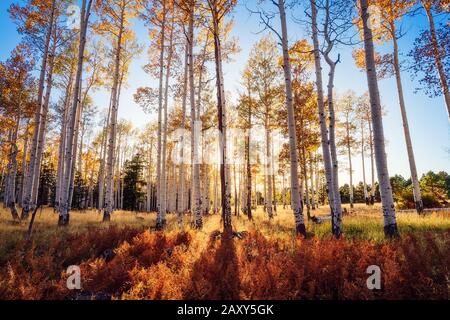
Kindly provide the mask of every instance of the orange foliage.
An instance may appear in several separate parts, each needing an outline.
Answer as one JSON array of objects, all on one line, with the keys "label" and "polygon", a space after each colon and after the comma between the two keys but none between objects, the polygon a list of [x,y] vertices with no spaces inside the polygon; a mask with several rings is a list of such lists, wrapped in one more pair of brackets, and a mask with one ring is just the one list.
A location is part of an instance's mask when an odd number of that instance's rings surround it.
[{"label": "orange foliage", "polygon": [[[89,297],[103,297],[121,299],[378,299],[448,299],[448,284],[450,273],[450,231],[440,235],[426,234],[419,238],[407,234],[401,239],[380,244],[365,240],[301,239],[284,240],[267,238],[257,231],[250,232],[244,240],[231,239],[211,240],[204,247],[195,232],[168,233],[112,228],[103,231],[90,232],[79,236],[69,236],[63,240],[53,239],[46,248],[35,247],[25,250],[23,246],[17,249],[17,256],[0,269],[0,299],[75,299],[87,293]],[[61,270],[69,265],[80,263],[82,278],[82,293],[65,289],[66,277]],[[382,290],[369,291],[366,286],[367,275],[366,270],[372,264],[382,268]],[[114,248],[114,255],[107,258],[101,255],[104,250]]]}]

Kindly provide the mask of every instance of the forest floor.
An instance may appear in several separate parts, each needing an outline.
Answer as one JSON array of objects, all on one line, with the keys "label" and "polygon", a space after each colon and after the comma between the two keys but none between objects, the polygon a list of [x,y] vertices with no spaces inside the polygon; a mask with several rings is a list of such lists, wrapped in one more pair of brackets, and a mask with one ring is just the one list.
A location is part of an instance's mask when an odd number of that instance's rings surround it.
[{"label": "forest floor", "polygon": [[[254,214],[254,219],[251,223],[246,216],[233,216],[233,230],[246,232],[243,239],[212,237],[213,232],[221,229],[220,215],[205,216],[203,230],[180,229],[175,215],[168,215],[168,225],[164,232],[154,231],[156,215],[116,211],[110,224],[101,223],[101,215],[96,211],[72,212],[69,228],[57,228],[57,216],[50,207],[37,212],[32,243],[24,241],[28,223],[14,224],[7,209],[0,209],[0,299],[312,299],[450,299],[450,215],[445,212],[436,212],[422,216],[412,213],[398,213],[398,223],[401,239],[384,240],[382,214],[379,206],[369,208],[359,204],[343,218],[343,238],[336,241],[330,234],[330,221],[319,224],[307,223],[307,240],[296,236],[292,211],[279,207],[273,220],[269,222],[261,207]],[[66,282],[68,275],[65,270],[73,264],[81,268],[82,290],[68,290]],[[366,282],[368,277],[367,268],[372,265],[381,267],[382,285],[381,290],[368,290]],[[327,207],[311,212],[312,215],[327,215]]]}]

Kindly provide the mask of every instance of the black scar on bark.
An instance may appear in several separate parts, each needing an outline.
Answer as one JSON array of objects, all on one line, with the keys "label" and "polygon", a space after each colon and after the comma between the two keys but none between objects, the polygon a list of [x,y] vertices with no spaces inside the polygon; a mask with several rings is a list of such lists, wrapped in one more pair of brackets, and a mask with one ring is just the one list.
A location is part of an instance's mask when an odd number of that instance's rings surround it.
[{"label": "black scar on bark", "polygon": [[385,226],[384,229],[385,237],[389,239],[395,239],[400,238],[400,236],[397,225],[396,223]]},{"label": "black scar on bark", "polygon": [[58,226],[63,227],[68,226],[69,224],[70,219],[70,215],[68,214],[66,215],[59,215],[58,222]]},{"label": "black scar on bark", "polygon": [[166,224],[166,220],[165,219],[161,219],[157,221],[155,228],[157,231],[161,231],[165,228]]},{"label": "black scar on bark", "polygon": [[302,235],[305,239],[307,236],[305,224],[300,224],[296,226],[296,229],[297,235]]}]

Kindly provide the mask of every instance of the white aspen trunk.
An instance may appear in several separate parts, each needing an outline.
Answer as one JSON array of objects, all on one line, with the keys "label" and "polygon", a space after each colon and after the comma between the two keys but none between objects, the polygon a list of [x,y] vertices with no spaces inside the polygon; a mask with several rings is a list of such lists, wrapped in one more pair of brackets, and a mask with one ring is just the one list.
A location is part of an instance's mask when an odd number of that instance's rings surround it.
[{"label": "white aspen trunk", "polygon": [[120,18],[120,24],[118,32],[117,42],[115,51],[115,62],[112,92],[112,103],[111,107],[110,130],[108,138],[108,155],[106,165],[106,186],[105,207],[103,213],[103,222],[109,222],[113,213],[114,189],[114,165],[115,159],[114,152],[116,148],[117,123],[118,109],[118,91],[120,72],[120,63],[122,48],[122,38],[124,30],[124,9],[123,7]]},{"label": "white aspen trunk", "polygon": [[227,124],[225,96],[222,60],[222,49],[220,37],[220,19],[216,2],[214,0],[214,5],[210,8],[212,14],[214,45],[216,76],[218,115],[218,127],[220,134],[220,145],[219,149],[220,161],[221,190],[222,218],[224,233],[231,233],[232,231],[230,199],[231,201],[231,193],[229,173],[229,167],[227,143]]},{"label": "white aspen trunk", "polygon": [[98,184],[99,188],[98,203],[98,208],[99,212],[104,209],[104,204],[105,172],[106,167],[107,147],[107,140],[109,133],[109,127],[111,115],[112,103],[112,94],[111,94],[109,107],[107,116],[105,126],[103,130],[102,139],[101,161],[99,171],[99,180]]},{"label": "white aspen trunk", "polygon": [[213,200],[213,212],[215,215],[218,211],[218,174],[216,168],[214,171],[214,183]]},{"label": "white aspen trunk", "polygon": [[165,50],[166,9],[166,1],[162,0],[162,5],[163,7],[160,43],[160,56],[159,63],[160,67],[159,78],[158,110],[158,128],[157,157],[157,170],[156,185],[157,219],[158,221],[161,220],[161,170],[162,146],[162,123],[163,101],[164,62]]},{"label": "white aspen trunk", "polygon": [[[8,163],[6,169],[6,173],[4,191],[4,201],[3,206],[5,209],[8,208],[9,199],[9,195],[10,189],[9,191],[11,170],[12,169],[11,164],[12,164],[11,160],[11,156],[12,152],[10,149],[10,153],[8,155]],[[11,144],[12,146],[13,134],[13,129],[10,128],[8,131],[8,135],[7,142]]]},{"label": "white aspen trunk", "polygon": [[271,180],[273,172],[272,171],[271,150],[271,146],[270,131],[268,127],[268,115],[269,113],[268,106],[266,106],[265,119],[266,150],[265,161],[265,169],[266,173],[265,178],[265,187],[266,207],[266,211],[270,220],[273,219],[273,198],[272,200],[273,193],[272,182]]},{"label": "white aspen trunk", "polygon": [[350,208],[354,208],[354,202],[353,181],[353,175],[352,158],[350,140],[350,129],[349,116],[347,113],[346,118],[346,143],[348,156],[349,166],[349,179],[350,187],[349,185],[350,203]]},{"label": "white aspen trunk", "polygon": [[64,112],[62,117],[60,138],[58,163],[57,176],[56,192],[55,201],[55,208],[56,212],[59,212],[61,200],[61,188],[63,183],[64,171],[64,152],[66,143],[67,133],[67,127],[69,110],[70,102],[70,97],[72,93],[73,79],[74,68],[72,66],[70,70],[69,81],[67,85],[64,104]]},{"label": "white aspen trunk", "polygon": [[399,102],[404,132],[407,151],[413,189],[416,210],[419,215],[423,212],[423,204],[421,194],[414,153],[411,139],[405,103],[404,99],[402,82],[401,77],[399,62],[399,57],[398,46],[397,42],[395,24],[391,22],[391,27],[394,51],[394,67],[396,80],[399,99]]},{"label": "white aspen trunk", "polygon": [[160,183],[160,199],[158,217],[157,215],[156,229],[160,230],[164,228],[166,224],[167,204],[167,174],[166,170],[167,148],[168,115],[168,97],[169,81],[170,77],[172,60],[173,56],[173,33],[174,29],[173,16],[171,26],[169,39],[167,63],[165,79],[164,104],[163,108],[164,116],[164,123],[163,128],[161,164]]},{"label": "white aspen trunk", "polygon": [[[267,214],[267,166],[265,162],[264,164],[263,181],[264,185],[263,183],[264,195],[263,209]],[[301,190],[300,192],[302,192]]]},{"label": "white aspen trunk", "polygon": [[441,46],[438,42],[433,14],[430,6],[426,4],[423,0],[421,0],[421,3],[426,12],[429,23],[430,29],[431,39],[431,43],[436,66],[439,76],[446,105],[447,109],[448,116],[450,122],[450,94],[449,90],[448,81],[442,61],[441,54]]},{"label": "white aspen trunk", "polygon": [[320,207],[319,192],[320,189],[319,188],[320,177],[319,172],[319,163],[317,153],[315,155],[315,163],[314,167],[315,179],[315,187],[317,199],[316,206],[318,208]]},{"label": "white aspen trunk", "polygon": [[146,209],[149,213],[151,210],[152,190],[152,161],[153,145],[150,140],[149,158],[148,168],[147,187],[147,207]]},{"label": "white aspen trunk", "polygon": [[247,201],[246,205],[247,215],[249,220],[253,220],[252,213],[252,184],[251,161],[250,149],[251,139],[252,120],[251,103],[251,99],[250,86],[249,88],[248,96],[249,98],[248,123],[249,127],[246,139],[246,167],[247,173],[246,171],[247,176],[246,187],[246,201]]},{"label": "white aspen trunk", "polygon": [[271,139],[271,160],[272,182],[273,200],[273,210],[275,213],[276,215],[277,209],[276,190],[276,177],[275,166],[274,153],[273,136]]},{"label": "white aspen trunk", "polygon": [[179,195],[177,204],[178,222],[180,226],[183,226],[183,220],[185,209],[186,211],[185,204],[185,168],[184,157],[185,139],[186,117],[187,95],[188,73],[188,67],[189,59],[188,61],[189,51],[189,40],[187,37],[186,40],[185,54],[184,67],[183,83],[182,104],[182,122],[181,124],[182,134],[180,138],[180,151],[179,188]]},{"label": "white aspen trunk", "polygon": [[364,127],[364,123],[362,119],[361,124],[361,150],[362,164],[363,184],[364,198],[366,205],[369,205],[369,201],[368,196],[366,179],[365,160],[365,151],[364,153],[365,148],[365,144]]},{"label": "white aspen trunk", "polygon": [[329,57],[334,44],[330,38],[329,31],[330,11],[329,0],[327,0],[325,5],[326,15],[324,26],[324,35],[327,47],[324,53],[324,57],[330,69],[328,76],[329,76],[327,89],[328,107],[329,146],[332,164],[332,184],[334,196],[334,209],[332,223],[332,229],[333,233],[336,237],[340,237],[342,226],[342,209],[338,178],[339,169],[336,146],[335,131],[335,121],[334,98],[333,94],[335,71],[336,66],[339,62],[340,58],[336,61],[334,61]]},{"label": "white aspen trunk", "polygon": [[286,105],[288,117],[288,123],[290,147],[290,164],[291,186],[291,204],[295,219],[296,231],[306,237],[306,232],[301,204],[299,191],[298,174],[297,135],[296,137],[295,119],[293,105],[292,91],[291,68],[289,56],[289,49],[287,28],[285,8],[284,0],[278,0],[278,5],[280,16],[282,34],[283,66],[285,79],[286,99]]},{"label": "white aspen trunk", "polygon": [[364,37],[365,57],[368,85],[370,98],[372,122],[373,123],[374,145],[376,161],[382,204],[384,220],[384,230],[386,237],[395,237],[399,235],[396,220],[395,209],[387,166],[387,161],[385,149],[385,144],[381,108],[375,62],[372,31],[369,26],[368,0],[360,0],[361,13],[363,25]]},{"label": "white aspen trunk", "polygon": [[311,209],[314,210],[316,209],[315,193],[314,182],[314,175],[313,156],[311,152],[310,151],[309,156],[310,181],[311,197]]},{"label": "white aspen trunk", "polygon": [[330,152],[325,112],[323,94],[322,69],[321,65],[319,47],[317,21],[317,13],[316,0],[311,0],[312,14],[312,34],[314,50],[316,81],[318,105],[318,110],[320,123],[321,139],[323,158],[328,199],[333,219],[333,234],[338,237],[342,231],[338,228],[340,225],[340,217],[337,213],[335,206],[335,189],[333,183],[333,172]]},{"label": "white aspen trunk", "polygon": [[34,173],[32,191],[32,202],[34,208],[38,203],[38,196],[40,176],[41,166],[42,162],[42,158],[45,147],[45,137],[47,126],[47,120],[48,116],[51,93],[53,85],[53,73],[56,50],[56,38],[55,25],[53,29],[54,33],[54,37],[51,51],[48,58],[48,62],[49,66],[48,71],[46,86],[46,93],[43,104],[38,136],[38,144],[36,150],[35,162],[34,169]]},{"label": "white aspen trunk", "polygon": [[56,7],[56,0],[52,0],[52,4],[51,15],[49,20],[48,29],[45,38],[44,48],[38,85],[37,107],[34,119],[34,127],[33,136],[30,153],[30,162],[25,181],[25,188],[24,205],[22,211],[21,218],[25,219],[29,216],[29,212],[33,209],[33,190],[35,173],[37,162],[36,155],[37,157],[37,150],[39,142],[39,133],[41,122],[41,115],[43,111],[43,99],[45,76],[47,68],[48,56],[49,47],[54,25],[54,18]]},{"label": "white aspen trunk", "polygon": [[236,168],[236,164],[233,164],[233,178],[234,196],[234,213],[237,217],[238,215],[238,210],[239,212],[238,205],[238,200],[237,185]]},{"label": "white aspen trunk", "polygon": [[70,206],[69,199],[72,162],[74,161],[73,154],[73,140],[76,121],[76,116],[79,103],[79,99],[81,83],[81,77],[83,68],[84,52],[86,41],[86,36],[91,7],[92,5],[92,0],[83,0],[81,15],[80,38],[78,56],[77,71],[75,81],[74,95],[72,103],[72,107],[69,114],[68,133],[68,137],[65,149],[65,165],[64,178],[62,188],[62,199],[60,208],[58,225],[65,226],[69,224],[70,216]]},{"label": "white aspen trunk", "polygon": [[25,185],[25,178],[28,167],[27,160],[28,149],[29,139],[29,132],[30,120],[28,120],[25,128],[24,137],[24,146],[22,158],[22,170],[21,185],[19,190],[20,194],[19,195],[20,206],[23,207],[23,198],[25,190],[24,191]]},{"label": "white aspen trunk", "polygon": [[205,215],[209,215],[210,209],[210,188],[209,165],[205,164],[204,167],[205,172],[204,183],[204,195],[203,210],[203,214]]},{"label": "white aspen trunk", "polygon": [[375,162],[373,135],[371,120],[369,119],[369,146],[370,150],[371,168],[371,187],[370,200],[369,198],[370,205],[373,205],[375,201],[375,165],[374,160]]},{"label": "white aspen trunk", "polygon": [[194,0],[191,4],[189,20],[188,43],[188,65],[189,81],[191,124],[191,158],[192,186],[191,190],[192,194],[192,213],[194,217],[194,228],[199,229],[203,228],[202,213],[202,206],[200,186],[200,169],[199,148],[202,128],[198,113],[196,115],[195,94],[194,71],[194,59],[193,55],[194,37]]},{"label": "white aspen trunk", "polygon": [[13,220],[15,221],[19,220],[19,217],[16,206],[16,187],[17,165],[17,159],[18,149],[17,142],[20,125],[21,115],[20,117],[20,110],[16,119],[16,125],[13,131],[10,142],[10,151],[8,169],[8,181],[6,189],[7,191],[8,197],[6,202],[6,206],[10,209]]},{"label": "white aspen trunk", "polygon": [[302,159],[301,163],[303,167],[303,172],[305,191],[305,195],[307,211],[307,215],[308,219],[311,219],[310,212],[311,205],[310,204],[310,200],[308,186],[308,176],[306,152],[304,145],[301,152],[302,158]]}]

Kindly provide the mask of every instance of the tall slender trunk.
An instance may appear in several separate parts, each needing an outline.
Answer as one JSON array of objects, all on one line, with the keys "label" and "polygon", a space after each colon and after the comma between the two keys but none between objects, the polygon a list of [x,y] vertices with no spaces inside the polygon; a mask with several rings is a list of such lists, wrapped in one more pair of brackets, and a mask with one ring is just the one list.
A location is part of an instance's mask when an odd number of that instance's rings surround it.
[{"label": "tall slender trunk", "polygon": [[308,173],[307,166],[306,149],[303,145],[302,147],[301,154],[301,164],[303,168],[303,177],[305,189],[305,196],[307,211],[307,215],[308,219],[311,219],[310,210],[311,207],[310,202],[310,197],[308,187]]},{"label": "tall slender trunk", "polygon": [[122,38],[124,30],[124,17],[125,13],[123,7],[120,18],[120,23],[115,52],[115,59],[114,74],[112,90],[112,102],[111,109],[110,128],[108,140],[108,155],[106,165],[106,186],[105,207],[103,213],[103,222],[109,222],[113,211],[113,204],[114,198],[113,194],[114,190],[114,167],[115,158],[114,153],[116,146],[118,107],[119,102],[118,99],[118,91],[120,74],[122,45]]},{"label": "tall slender trunk", "polygon": [[28,167],[27,159],[29,140],[29,132],[30,120],[28,120],[25,128],[24,137],[24,146],[22,160],[22,171],[21,182],[19,192],[20,192],[19,197],[20,206],[23,207],[23,198],[25,191],[25,178]]},{"label": "tall slender trunk", "polygon": [[276,215],[277,209],[276,190],[276,176],[275,169],[274,150],[273,138],[272,136],[271,143],[271,157],[272,175],[272,182],[273,200],[273,210],[275,213]]},{"label": "tall slender trunk", "polygon": [[371,120],[370,119],[368,124],[369,138],[370,157],[371,163],[371,189],[369,203],[370,205],[374,205],[375,199],[375,155],[374,148],[373,133]]},{"label": "tall slender trunk", "polygon": [[80,38],[79,45],[78,56],[77,71],[75,81],[74,95],[71,109],[69,115],[67,141],[65,148],[65,163],[64,178],[62,188],[62,201],[59,216],[58,226],[64,226],[69,224],[70,216],[70,186],[72,162],[76,159],[73,158],[73,139],[74,139],[77,109],[79,108],[79,103],[81,83],[81,78],[83,69],[84,53],[89,18],[92,4],[92,0],[83,0],[81,12]]},{"label": "tall slender trunk", "polygon": [[431,39],[431,43],[434,57],[436,66],[439,76],[446,105],[449,119],[450,121],[450,95],[447,76],[444,67],[440,51],[441,46],[439,43],[437,38],[435,24],[431,6],[426,4],[426,1],[420,0],[422,5],[426,12],[429,23]]},{"label": "tall slender trunk", "polygon": [[273,201],[272,197],[273,195],[272,180],[272,176],[273,172],[272,171],[271,146],[271,142],[270,135],[271,137],[268,120],[269,114],[269,108],[266,104],[265,117],[266,153],[265,156],[265,183],[266,211],[268,215],[269,219],[273,219]]},{"label": "tall slender trunk", "polygon": [[99,190],[98,195],[98,208],[99,212],[104,209],[104,205],[105,173],[106,164],[107,150],[107,138],[109,134],[109,127],[111,115],[112,103],[112,95],[111,93],[107,116],[105,121],[105,125],[103,129],[102,138],[101,158],[99,171],[98,186]]},{"label": "tall slender trunk", "polygon": [[183,85],[182,102],[182,122],[181,124],[182,134],[180,138],[180,152],[179,187],[179,195],[177,203],[178,222],[181,227],[183,224],[183,218],[185,210],[185,189],[185,168],[184,157],[185,139],[186,117],[187,95],[188,74],[189,52],[189,39],[186,38],[185,56],[184,65]]},{"label": "tall slender trunk", "polygon": [[167,204],[167,170],[166,166],[167,152],[168,111],[168,96],[169,84],[173,54],[173,31],[174,25],[173,21],[174,17],[172,15],[172,20],[169,39],[168,52],[166,71],[165,77],[164,100],[163,112],[164,118],[162,137],[161,174],[160,172],[160,209],[157,218],[156,227],[159,231],[164,228],[166,224]]},{"label": "tall slender trunk", "polygon": [[345,122],[346,128],[346,144],[348,157],[349,167],[349,181],[350,187],[349,185],[350,203],[350,208],[354,208],[354,202],[353,181],[353,174],[352,159],[352,155],[350,141],[350,128],[349,117],[347,113],[346,120],[346,124]]},{"label": "tall slender trunk", "polygon": [[316,208],[315,194],[314,179],[314,165],[313,156],[311,152],[310,151],[309,156],[310,181],[311,197],[311,206],[312,210],[315,210]]},{"label": "tall slender trunk", "polygon": [[383,210],[384,222],[384,230],[386,237],[394,237],[399,235],[397,227],[394,203],[387,165],[387,161],[385,149],[385,143],[382,118],[381,107],[375,63],[373,40],[372,31],[369,26],[368,0],[360,0],[361,13],[363,24],[365,57],[367,76],[371,107],[371,112],[373,127],[375,155]]},{"label": "tall slender trunk", "polygon": [[405,104],[399,62],[399,54],[397,41],[396,28],[395,24],[391,22],[391,35],[393,40],[394,54],[394,67],[398,93],[399,98],[399,102],[406,144],[409,164],[411,174],[411,178],[413,187],[413,191],[416,209],[419,214],[423,212],[423,205],[420,188],[412,143],[410,133]]},{"label": "tall slender trunk", "polygon": [[339,237],[341,230],[336,228],[340,225],[339,220],[339,215],[336,214],[335,203],[335,189],[333,183],[333,172],[330,152],[325,112],[323,93],[322,70],[320,58],[317,21],[317,13],[316,0],[311,0],[312,14],[312,34],[314,50],[316,80],[318,108],[321,136],[321,141],[325,174],[327,194],[333,220],[333,234]]},{"label": "tall slender trunk", "polygon": [[336,237],[340,237],[342,225],[341,227],[342,212],[341,201],[339,187],[338,176],[339,170],[337,154],[335,134],[335,122],[334,98],[333,94],[335,71],[337,64],[339,63],[340,57],[338,57],[337,61],[333,61],[330,56],[331,51],[334,45],[330,37],[329,31],[330,9],[329,0],[326,0],[326,16],[324,26],[324,36],[327,46],[324,55],[325,60],[330,68],[328,76],[327,94],[329,125],[329,145],[332,164],[332,184],[334,196],[334,208],[332,220],[332,232]]},{"label": "tall slender trunk", "polygon": [[315,159],[314,171],[315,179],[315,187],[317,198],[316,206],[319,208],[321,204],[319,198],[319,192],[320,188],[319,185],[320,179],[319,166],[319,162],[317,152],[315,154],[314,160]]},{"label": "tall slender trunk", "polygon": [[225,96],[223,72],[222,59],[222,50],[219,14],[216,6],[211,7],[213,24],[214,50],[215,60],[216,76],[218,115],[218,126],[220,137],[220,148],[219,146],[220,164],[221,190],[222,218],[223,228],[225,233],[232,233],[231,216],[231,206],[230,208],[231,192],[229,174],[229,168],[227,149],[227,124]]},{"label": "tall slender trunk", "polygon": [[367,206],[368,204],[369,206],[369,201],[368,196],[366,179],[365,160],[365,144],[364,127],[364,123],[362,119],[361,124],[361,150],[362,166],[363,182],[364,200]]},{"label": "tall slender trunk", "polygon": [[57,42],[55,29],[56,27],[54,25],[53,34],[54,37],[52,46],[51,51],[48,58],[48,65],[49,65],[47,78],[46,85],[46,94],[44,99],[44,103],[42,107],[41,121],[39,129],[38,141],[38,145],[36,151],[36,156],[35,158],[36,162],[34,166],[34,172],[32,192],[32,202],[35,206],[38,202],[38,194],[40,178],[40,174],[43,154],[45,146],[45,137],[47,126],[47,120],[48,116],[51,93],[53,85],[53,74],[55,58],[56,50],[56,42]]},{"label": "tall slender trunk", "polygon": [[251,220],[253,219],[252,214],[252,182],[251,165],[250,150],[251,138],[252,120],[251,103],[250,88],[249,90],[249,100],[248,125],[249,127],[246,139],[246,168],[247,172],[246,190],[247,188],[246,195],[246,200],[247,202],[246,207],[248,219]]},{"label": "tall slender trunk", "polygon": [[150,141],[150,147],[148,156],[149,156],[148,170],[147,185],[147,211],[150,212],[151,210],[152,190],[152,157],[153,149],[153,145]]},{"label": "tall slender trunk", "polygon": [[8,197],[6,202],[6,206],[11,210],[11,214],[14,221],[18,221],[19,217],[16,206],[16,187],[17,165],[17,160],[18,148],[17,144],[18,134],[20,126],[21,116],[20,117],[20,110],[17,115],[15,128],[13,130],[10,142],[10,151],[8,167],[8,171],[9,173],[8,178],[7,189]]},{"label": "tall slender trunk", "polygon": [[70,97],[72,93],[73,81],[74,69],[73,64],[70,69],[70,73],[68,83],[66,88],[64,104],[64,111],[62,116],[61,125],[60,142],[59,144],[57,176],[56,192],[55,201],[55,211],[59,212],[61,200],[61,190],[63,182],[64,172],[64,152],[66,143],[67,135],[67,127],[69,111],[70,101]]},{"label": "tall slender trunk", "polygon": [[[69,186],[69,198],[68,202],[70,208],[73,204],[73,198],[75,186],[75,178],[77,173],[76,168],[76,162],[78,151],[79,131],[83,106],[82,100],[81,99],[78,107],[76,115],[76,120],[72,144],[72,157],[73,161],[71,163],[70,173]],[[80,97],[81,95],[81,91],[82,87],[80,85]],[[82,82],[81,78],[79,82]],[[77,207],[79,208],[78,202]]]},{"label": "tall slender trunk", "polygon": [[297,137],[296,132],[294,111],[293,104],[292,85],[291,68],[289,54],[289,49],[287,28],[285,8],[284,0],[278,0],[278,6],[280,14],[280,18],[282,34],[283,65],[285,79],[286,101],[286,105],[288,117],[288,125],[290,146],[290,156],[291,202],[292,209],[294,214],[297,233],[306,236],[306,231],[304,222],[303,211],[301,204],[299,191],[298,172]]},{"label": "tall slender trunk", "polygon": [[28,218],[30,210],[32,210],[34,206],[33,201],[33,190],[36,167],[38,164],[37,155],[37,151],[39,143],[39,135],[43,110],[43,98],[45,78],[46,70],[47,70],[48,54],[51,38],[53,32],[55,11],[56,9],[56,0],[52,1],[51,13],[48,26],[48,29],[45,37],[44,48],[38,85],[37,107],[34,119],[34,127],[33,136],[30,153],[30,162],[25,181],[25,189],[24,204],[22,212],[22,218]]},{"label": "tall slender trunk", "polygon": [[157,212],[159,218],[161,215],[161,182],[161,169],[162,147],[162,124],[163,102],[163,92],[164,70],[165,43],[166,21],[166,0],[162,0],[163,11],[162,14],[162,21],[160,39],[160,55],[159,64],[160,68],[159,75],[158,103],[158,128],[157,157],[157,169],[156,188],[156,192]]},{"label": "tall slender trunk", "polygon": [[233,164],[233,178],[234,196],[234,212],[235,216],[238,216],[239,214],[238,201],[237,181],[236,164]]},{"label": "tall slender trunk", "polygon": [[194,10],[195,8],[194,1],[191,2],[189,17],[188,46],[188,65],[190,98],[191,128],[191,146],[192,178],[191,176],[192,184],[192,197],[193,201],[192,206],[192,212],[194,216],[194,224],[195,228],[200,229],[203,227],[202,214],[202,206],[200,186],[200,168],[199,149],[201,130],[201,122],[198,121],[199,117],[198,111],[196,115],[195,94],[194,71],[194,59],[193,55],[194,37]]}]

